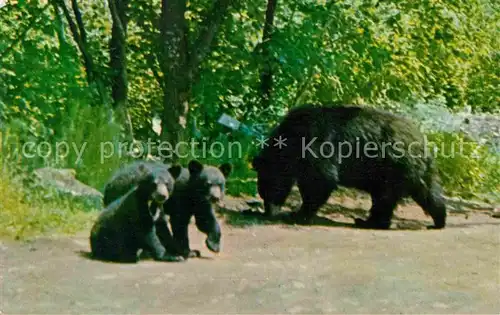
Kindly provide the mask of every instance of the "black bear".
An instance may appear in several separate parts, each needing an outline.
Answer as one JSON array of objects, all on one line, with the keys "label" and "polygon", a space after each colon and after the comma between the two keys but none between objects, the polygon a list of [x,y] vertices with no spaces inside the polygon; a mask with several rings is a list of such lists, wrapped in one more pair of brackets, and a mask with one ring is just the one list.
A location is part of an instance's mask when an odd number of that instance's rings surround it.
[{"label": "black bear", "polygon": [[[156,233],[155,223],[161,215],[161,206],[169,197],[169,193],[165,183],[160,181],[144,164],[138,164],[137,171],[146,174],[124,193],[107,204],[107,206],[100,214],[91,230],[90,237],[90,244],[93,257],[97,259],[116,262],[135,263],[139,261],[138,250],[142,249],[150,253],[156,261],[179,261],[179,257],[174,257],[167,254]],[[156,205],[150,207],[149,202]]]},{"label": "black bear", "polygon": [[290,192],[293,185],[297,183],[303,202],[298,212],[292,214],[293,221],[300,224],[308,224],[317,211],[328,199],[331,193],[339,185],[359,189],[370,193],[372,198],[372,206],[367,220],[355,219],[356,225],[363,228],[389,229],[394,210],[401,199],[410,195],[434,221],[432,228],[445,228],[446,208],[432,158],[426,150],[424,136],[411,121],[387,112],[366,107],[352,106],[340,106],[334,107],[305,105],[290,111],[283,120],[271,133],[270,139],[274,139],[275,143],[264,148],[253,160],[252,164],[258,175],[258,191],[263,200],[266,214],[272,216],[280,209]]},{"label": "black bear", "polygon": [[[172,231],[175,246],[171,246],[172,250],[184,257],[197,257],[201,255],[199,251],[190,249],[188,233],[188,227],[191,219],[194,215],[196,225],[199,230],[207,235],[205,243],[208,249],[214,252],[220,252],[221,230],[215,215],[213,204],[222,200],[225,193],[226,178],[230,175],[232,168],[231,163],[224,163],[218,167],[202,164],[195,160],[189,162],[187,169],[183,168],[182,172],[176,180],[174,191],[169,200],[164,205],[164,211],[170,218],[170,224]],[[170,237],[170,231],[165,217],[164,220],[159,220],[157,224],[157,233],[160,239],[164,244],[168,244]]]},{"label": "black bear", "polygon": [[103,202],[106,207],[117,198],[125,193],[143,179],[153,174],[157,187],[155,194],[165,195],[167,200],[173,191],[176,178],[180,176],[182,169],[181,165],[174,165],[168,168],[164,165],[160,163],[149,161],[136,161],[122,167],[115,172],[104,188],[104,195]]},{"label": "black bear", "polygon": [[[152,192],[152,197],[142,196],[147,199],[137,201],[142,205],[149,203],[150,212],[153,213],[160,207],[159,217],[155,221],[163,219],[163,205],[165,201],[169,199],[174,189],[175,180],[180,174],[183,168],[179,165],[174,165],[169,168],[160,163],[145,161],[137,161],[124,166],[115,172],[104,188],[104,195],[103,202],[106,207],[116,200],[120,198],[134,187],[145,180],[152,178],[156,187]],[[177,255],[170,255],[165,246],[160,242],[156,252],[166,251],[163,260],[170,261],[183,261],[184,257]],[[169,246],[173,246],[173,240],[171,240]],[[156,227],[153,227],[156,236]],[[151,251],[145,251],[148,253]]]},{"label": "black bear", "polygon": [[[200,252],[196,250],[192,251],[189,247],[188,226],[192,216],[195,217],[197,228],[207,235],[206,245],[211,251],[218,252],[220,248],[221,231],[211,204],[222,199],[224,195],[226,178],[230,173],[232,168],[229,163],[223,164],[219,168],[212,166],[206,166],[194,160],[189,163],[188,168],[183,168],[177,165],[171,166],[158,162],[139,162],[133,163],[116,173],[106,186],[104,193],[104,200],[105,204],[121,195],[143,178],[145,173],[139,170],[140,165],[146,165],[153,173],[162,178],[168,178],[170,173],[175,179],[173,192],[169,185],[170,198],[163,204],[163,212],[155,225],[157,235],[170,256],[179,259],[200,256]],[[172,234],[168,225],[169,220],[172,230]]]}]

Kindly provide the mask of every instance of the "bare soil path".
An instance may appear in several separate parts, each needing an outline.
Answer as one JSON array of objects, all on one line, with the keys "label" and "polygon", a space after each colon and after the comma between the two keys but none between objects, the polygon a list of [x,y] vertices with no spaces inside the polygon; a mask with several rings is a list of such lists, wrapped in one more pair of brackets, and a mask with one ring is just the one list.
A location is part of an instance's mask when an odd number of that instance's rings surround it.
[{"label": "bare soil path", "polygon": [[[300,313],[304,314],[333,313],[366,314],[435,313],[500,314],[500,220],[491,217],[487,212],[475,211],[466,218],[463,214],[450,214],[448,227],[443,230],[426,230],[421,228],[430,221],[417,206],[410,204],[399,207],[394,229],[389,231],[360,230],[352,228],[350,215],[366,215],[367,199],[331,199],[312,226],[292,226],[275,222],[262,222],[245,218],[236,211],[223,211],[223,253],[213,256],[203,245],[204,237],[191,226],[192,248],[200,249],[204,257],[181,263],[163,263],[145,260],[135,265],[113,264],[90,260],[80,253],[89,251],[88,231],[73,237],[41,238],[29,243],[6,241],[0,242],[0,312],[4,314],[140,314],[192,313],[207,314],[267,314]],[[226,205],[233,210],[243,205],[241,199],[229,198]]]}]

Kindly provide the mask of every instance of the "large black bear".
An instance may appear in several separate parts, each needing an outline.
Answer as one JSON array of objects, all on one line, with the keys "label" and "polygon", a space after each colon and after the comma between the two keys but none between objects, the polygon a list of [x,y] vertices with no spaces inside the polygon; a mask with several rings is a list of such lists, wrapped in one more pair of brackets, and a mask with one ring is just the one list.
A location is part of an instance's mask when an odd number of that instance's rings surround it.
[{"label": "large black bear", "polygon": [[433,228],[445,228],[446,208],[432,159],[426,150],[424,136],[412,122],[387,112],[366,107],[347,106],[329,107],[317,107],[306,105],[290,111],[270,135],[270,139],[277,141],[282,140],[281,145],[277,142],[265,148],[253,159],[253,166],[258,174],[258,191],[264,202],[266,214],[272,216],[280,209],[290,192],[293,185],[297,183],[303,202],[298,212],[291,214],[294,221],[300,224],[308,224],[317,211],[327,200],[338,185],[360,189],[370,193],[372,198],[372,205],[368,220],[356,219],[355,223],[361,228],[389,229],[394,210],[401,199],[406,196],[410,196],[433,218],[434,224]]},{"label": "large black bear", "polygon": [[135,263],[139,261],[138,250],[143,249],[150,253],[156,261],[180,261],[178,257],[169,256],[156,234],[155,223],[161,215],[161,208],[157,206],[148,207],[150,202],[160,206],[169,198],[169,194],[163,182],[159,184],[158,178],[143,165],[138,165],[137,170],[148,175],[143,177],[123,194],[109,203],[105,209],[101,212],[90,233],[90,244],[93,257],[101,260],[128,263]]},{"label": "large black bear", "polygon": [[[190,250],[188,231],[188,227],[191,219],[194,215],[196,225],[198,230],[206,234],[207,238],[205,243],[208,249],[214,252],[220,252],[221,232],[220,227],[215,215],[213,205],[224,198],[226,179],[230,174],[233,166],[229,163],[224,163],[218,167],[202,164],[195,160],[189,162],[188,167],[183,169],[180,175],[176,180],[174,191],[171,197],[164,205],[164,211],[170,218],[170,224],[175,242],[175,247],[171,247],[175,254],[179,254],[184,257],[196,257],[200,256],[199,250]],[[160,219],[157,224],[157,233],[160,239],[163,243],[167,243],[170,238],[170,232],[168,228],[168,223],[166,219],[162,222]]]}]

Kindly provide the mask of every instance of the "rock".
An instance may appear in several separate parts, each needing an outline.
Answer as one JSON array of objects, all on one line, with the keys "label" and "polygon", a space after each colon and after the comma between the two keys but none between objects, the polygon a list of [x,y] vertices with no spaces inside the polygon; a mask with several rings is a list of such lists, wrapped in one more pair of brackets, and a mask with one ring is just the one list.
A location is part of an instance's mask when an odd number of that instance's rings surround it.
[{"label": "rock", "polygon": [[467,110],[459,112],[453,112],[447,108],[444,102],[441,102],[419,103],[410,109],[404,108],[400,110],[400,114],[404,115],[416,121],[419,121],[425,131],[459,133],[463,133],[475,141],[486,145],[493,153],[500,154],[500,115],[496,113],[480,114],[482,113],[473,113]]},{"label": "rock", "polygon": [[257,199],[249,199],[251,200],[246,200],[246,204],[252,208],[255,208],[263,205],[262,201]]},{"label": "rock", "polygon": [[62,195],[68,196],[72,198],[80,199],[86,203],[89,203],[93,206],[101,207],[103,194],[97,190],[83,183],[76,179],[76,171],[72,169],[57,169],[49,167],[45,168],[41,168],[34,171],[34,175],[38,180],[38,184],[44,188],[52,189]]},{"label": "rock", "polygon": [[484,202],[470,200],[466,200],[456,197],[454,197],[444,196],[445,200],[447,204],[450,208],[450,210],[463,211],[464,209],[479,210],[492,210],[495,208],[492,204]]}]

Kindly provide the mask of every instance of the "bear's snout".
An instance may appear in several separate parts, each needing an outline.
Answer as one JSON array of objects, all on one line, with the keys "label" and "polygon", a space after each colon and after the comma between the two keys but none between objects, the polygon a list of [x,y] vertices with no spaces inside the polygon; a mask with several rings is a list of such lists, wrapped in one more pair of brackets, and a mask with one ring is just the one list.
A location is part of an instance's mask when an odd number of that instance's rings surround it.
[{"label": "bear's snout", "polygon": [[152,195],[154,201],[159,204],[163,204],[169,197],[169,195],[168,188],[165,186],[167,185],[161,184],[163,185],[158,185],[156,190]]},{"label": "bear's snout", "polygon": [[222,200],[223,196],[221,188],[217,185],[212,185],[210,189],[209,198],[212,203],[216,203]]}]

